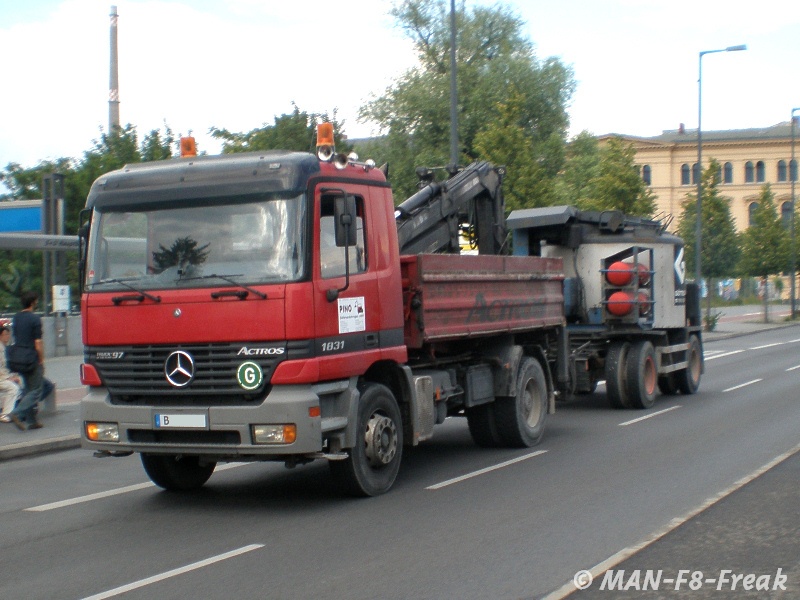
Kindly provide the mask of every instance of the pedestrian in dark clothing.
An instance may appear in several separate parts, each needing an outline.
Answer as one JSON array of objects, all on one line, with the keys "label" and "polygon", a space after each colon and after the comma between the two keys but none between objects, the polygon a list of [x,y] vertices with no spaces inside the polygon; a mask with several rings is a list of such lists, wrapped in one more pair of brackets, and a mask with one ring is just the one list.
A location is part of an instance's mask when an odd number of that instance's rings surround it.
[{"label": "pedestrian in dark clothing", "polygon": [[17,313],[13,318],[12,325],[15,344],[25,348],[34,348],[38,356],[38,363],[33,370],[27,373],[21,373],[23,380],[25,392],[15,407],[8,415],[12,422],[21,430],[42,428],[41,424],[36,417],[36,407],[41,397],[44,373],[44,351],[42,339],[42,325],[41,318],[34,313],[38,300],[38,295],[34,292],[26,292],[21,295],[23,310]]}]

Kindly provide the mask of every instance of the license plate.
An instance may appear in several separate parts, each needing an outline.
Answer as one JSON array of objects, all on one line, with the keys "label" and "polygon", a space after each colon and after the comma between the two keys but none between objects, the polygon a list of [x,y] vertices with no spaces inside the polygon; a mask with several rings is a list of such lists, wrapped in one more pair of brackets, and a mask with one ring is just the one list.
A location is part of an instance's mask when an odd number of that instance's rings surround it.
[{"label": "license plate", "polygon": [[155,428],[206,428],[207,424],[206,415],[202,414],[155,414],[154,419]]}]

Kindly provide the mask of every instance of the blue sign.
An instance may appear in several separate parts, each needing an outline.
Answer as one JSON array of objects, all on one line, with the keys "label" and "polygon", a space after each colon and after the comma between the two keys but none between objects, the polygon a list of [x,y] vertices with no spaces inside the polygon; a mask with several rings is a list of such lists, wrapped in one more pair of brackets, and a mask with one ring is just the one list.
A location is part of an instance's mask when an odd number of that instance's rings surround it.
[{"label": "blue sign", "polygon": [[30,233],[34,232],[38,233],[42,232],[42,200],[33,200],[31,201],[16,201],[0,202],[0,233]]}]

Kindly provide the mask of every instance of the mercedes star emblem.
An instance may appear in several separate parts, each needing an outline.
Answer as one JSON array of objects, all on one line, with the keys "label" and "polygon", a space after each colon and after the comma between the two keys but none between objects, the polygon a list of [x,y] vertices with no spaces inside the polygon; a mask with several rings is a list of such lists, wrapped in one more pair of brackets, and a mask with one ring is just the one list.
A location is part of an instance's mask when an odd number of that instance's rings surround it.
[{"label": "mercedes star emblem", "polygon": [[167,358],[164,364],[165,375],[167,380],[172,386],[180,388],[187,386],[193,380],[195,373],[195,366],[193,358],[187,352],[179,350],[171,353]]}]

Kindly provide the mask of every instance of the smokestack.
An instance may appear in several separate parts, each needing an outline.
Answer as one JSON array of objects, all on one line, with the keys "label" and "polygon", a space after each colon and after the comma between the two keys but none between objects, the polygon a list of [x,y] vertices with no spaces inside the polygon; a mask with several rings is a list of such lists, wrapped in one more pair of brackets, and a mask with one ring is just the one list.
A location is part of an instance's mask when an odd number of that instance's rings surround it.
[{"label": "smokestack", "polygon": [[112,4],[110,16],[110,69],[109,92],[109,119],[108,132],[110,133],[116,128],[120,128],[118,73],[117,24],[118,20],[117,7]]}]

